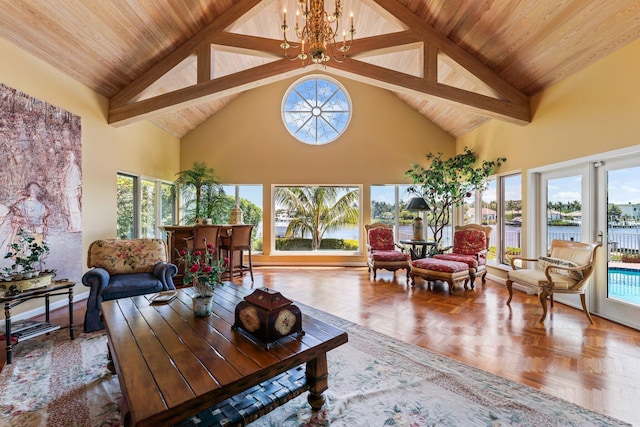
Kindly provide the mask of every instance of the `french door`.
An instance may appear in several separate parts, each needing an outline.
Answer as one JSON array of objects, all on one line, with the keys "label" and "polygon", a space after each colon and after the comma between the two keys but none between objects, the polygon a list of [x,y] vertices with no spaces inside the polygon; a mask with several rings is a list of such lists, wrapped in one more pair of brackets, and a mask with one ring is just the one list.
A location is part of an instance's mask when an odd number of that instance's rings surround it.
[{"label": "french door", "polygon": [[[537,237],[538,254],[545,254],[550,248],[552,240],[560,240],[592,242],[596,234],[593,230],[594,218],[592,214],[595,197],[591,190],[594,177],[592,164],[583,164],[583,165],[546,172],[541,174],[540,185],[540,202],[538,208],[538,228],[540,232]],[[565,304],[581,309],[580,302],[574,295],[556,294],[554,299]],[[591,297],[587,294],[587,303],[589,305]]]},{"label": "french door", "polygon": [[[545,252],[553,239],[589,242],[603,242],[598,251],[597,262],[586,297],[589,310],[604,317],[640,330],[640,155],[625,155],[584,163],[580,165],[545,171],[539,174],[537,209],[537,231],[534,244],[539,255]],[[558,294],[553,297],[558,301],[580,309],[580,302],[575,296]]]},{"label": "french door", "polygon": [[598,227],[603,233],[603,246],[599,264],[595,271],[595,278],[593,311],[612,320],[640,329],[640,258],[640,225],[640,156],[626,156],[597,163]]}]

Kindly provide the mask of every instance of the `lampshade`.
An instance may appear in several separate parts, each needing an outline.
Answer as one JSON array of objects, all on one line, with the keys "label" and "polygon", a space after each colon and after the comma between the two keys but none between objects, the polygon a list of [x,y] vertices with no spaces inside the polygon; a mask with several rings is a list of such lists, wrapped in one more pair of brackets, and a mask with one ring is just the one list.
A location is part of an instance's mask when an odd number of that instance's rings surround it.
[{"label": "lampshade", "polygon": [[408,204],[406,209],[410,211],[429,211],[430,209],[426,201],[423,197],[414,197],[416,198],[412,198]]}]

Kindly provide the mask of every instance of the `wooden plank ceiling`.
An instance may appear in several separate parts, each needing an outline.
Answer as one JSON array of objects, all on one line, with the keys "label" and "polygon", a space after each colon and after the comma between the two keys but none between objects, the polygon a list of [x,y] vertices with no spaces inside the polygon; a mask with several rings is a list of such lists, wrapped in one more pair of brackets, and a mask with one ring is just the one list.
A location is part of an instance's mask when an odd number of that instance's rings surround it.
[{"label": "wooden plank ceiling", "polygon": [[[417,111],[456,138],[493,118],[523,125],[531,121],[529,96],[571,75],[640,37],[640,0],[343,0],[345,25],[351,10],[357,32],[346,62],[329,61],[322,70],[390,90]],[[131,0],[109,1],[79,0],[0,0],[0,37],[29,52],[110,99],[110,124],[121,125],[145,118],[180,138],[232,101],[240,92],[314,70],[314,65],[303,68],[299,62],[284,59],[280,48],[282,9],[295,10],[296,0],[157,0],[151,1]],[[333,10],[334,0],[326,0],[326,10]]]}]

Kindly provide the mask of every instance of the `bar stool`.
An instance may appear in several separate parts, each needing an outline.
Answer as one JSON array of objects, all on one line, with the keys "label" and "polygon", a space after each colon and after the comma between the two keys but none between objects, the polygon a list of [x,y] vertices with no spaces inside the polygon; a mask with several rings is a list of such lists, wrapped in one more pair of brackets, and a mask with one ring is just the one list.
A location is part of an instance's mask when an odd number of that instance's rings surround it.
[{"label": "bar stool", "polygon": [[217,259],[219,252],[219,236],[222,226],[210,225],[196,225],[192,236],[184,239],[187,250],[192,251],[207,251],[204,242],[206,238],[206,243],[214,246],[212,254],[214,255],[213,262]]},{"label": "bar stool", "polygon": [[[220,254],[220,258],[227,257],[229,260],[228,277],[231,281],[234,275],[238,275],[242,277],[245,272],[249,271],[252,283],[254,280],[252,266],[251,237],[254,225],[250,224],[246,225],[235,225],[223,228],[220,237],[220,243],[219,248]],[[244,251],[248,251],[248,265],[244,265]]]}]

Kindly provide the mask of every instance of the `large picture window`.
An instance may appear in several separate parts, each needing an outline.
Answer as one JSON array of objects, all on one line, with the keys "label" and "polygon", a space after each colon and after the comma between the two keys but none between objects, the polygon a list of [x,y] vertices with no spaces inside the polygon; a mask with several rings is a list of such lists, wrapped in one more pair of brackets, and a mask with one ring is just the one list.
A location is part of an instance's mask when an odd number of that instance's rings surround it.
[{"label": "large picture window", "polygon": [[321,251],[342,251],[355,252],[359,251],[360,229],[360,188],[355,186],[275,186],[273,190],[273,197],[275,205],[275,212],[273,225],[276,251],[297,251],[317,253]]}]

